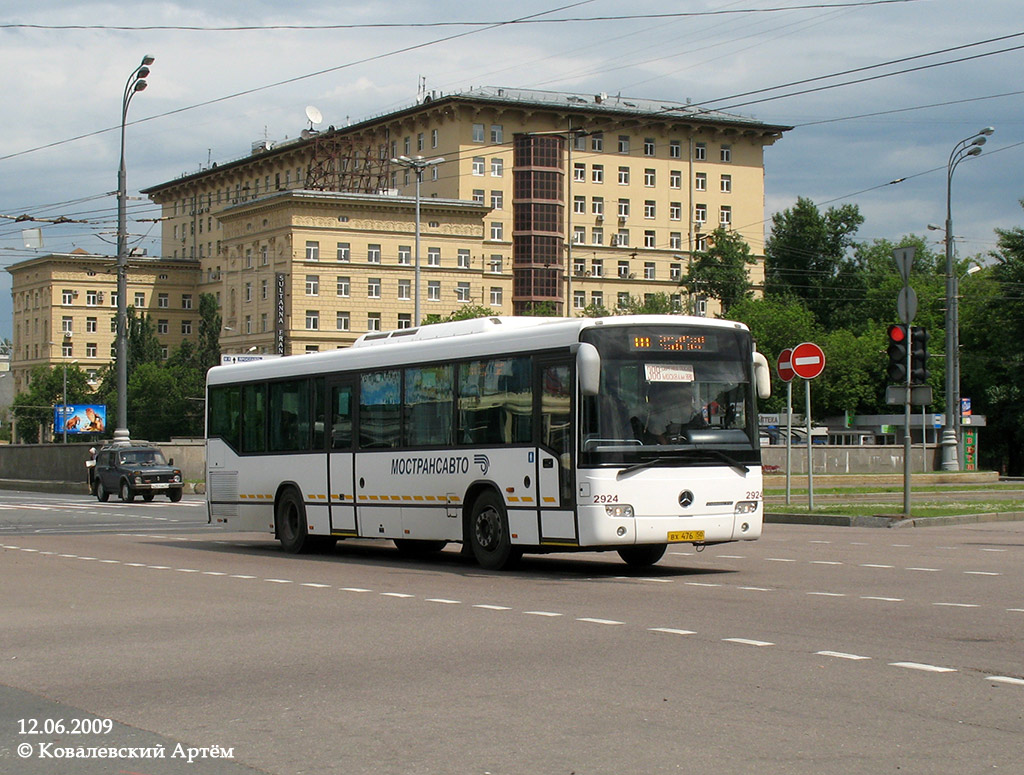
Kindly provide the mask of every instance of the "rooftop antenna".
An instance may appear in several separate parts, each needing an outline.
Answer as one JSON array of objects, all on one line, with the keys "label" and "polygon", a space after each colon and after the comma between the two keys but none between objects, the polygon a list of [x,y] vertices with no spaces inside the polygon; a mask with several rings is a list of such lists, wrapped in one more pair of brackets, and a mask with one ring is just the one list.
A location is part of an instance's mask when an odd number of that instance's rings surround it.
[{"label": "rooftop antenna", "polygon": [[305,114],[310,123],[310,130],[312,130],[314,126],[323,123],[323,117],[321,111],[314,106],[310,105],[305,108]]}]

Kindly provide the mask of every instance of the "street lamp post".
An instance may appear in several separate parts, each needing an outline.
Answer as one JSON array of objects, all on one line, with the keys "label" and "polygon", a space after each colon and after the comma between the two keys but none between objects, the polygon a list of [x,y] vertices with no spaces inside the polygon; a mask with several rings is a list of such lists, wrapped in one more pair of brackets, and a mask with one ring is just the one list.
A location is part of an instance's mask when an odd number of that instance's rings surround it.
[{"label": "street lamp post", "polygon": [[946,409],[945,424],[942,439],[942,451],[941,470],[954,471],[960,468],[958,450],[961,424],[960,419],[958,329],[959,325],[957,291],[958,283],[954,266],[954,249],[951,201],[951,187],[953,174],[958,165],[967,158],[979,155],[986,140],[995,130],[991,127],[987,127],[960,141],[952,150],[947,165],[947,207],[945,227],[946,276],[946,310],[945,325],[946,373],[945,377]]},{"label": "street lamp post", "polygon": [[396,158],[391,159],[392,163],[414,171],[416,177],[415,200],[415,233],[414,274],[414,326],[418,327],[421,323],[420,270],[421,265],[420,254],[421,220],[421,186],[423,173],[426,168],[444,162],[444,158],[425,159],[421,156],[410,157],[403,155]]},{"label": "street lamp post", "polygon": [[117,340],[116,367],[118,408],[117,423],[113,438],[115,443],[129,443],[130,437],[127,422],[127,260],[126,203],[127,195],[125,153],[125,135],[128,107],[133,95],[147,88],[146,78],[150,74],[149,65],[155,61],[153,56],[145,55],[140,64],[127,79],[123,94],[120,130],[120,160],[118,176],[117,203],[118,212],[117,233]]}]

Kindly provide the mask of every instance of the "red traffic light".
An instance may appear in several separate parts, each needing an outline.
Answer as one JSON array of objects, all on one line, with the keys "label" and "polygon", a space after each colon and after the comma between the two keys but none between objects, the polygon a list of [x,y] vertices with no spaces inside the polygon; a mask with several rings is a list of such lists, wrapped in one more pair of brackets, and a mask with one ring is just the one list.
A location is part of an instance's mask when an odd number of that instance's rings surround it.
[{"label": "red traffic light", "polygon": [[901,343],[905,341],[907,337],[907,331],[906,326],[893,324],[889,326],[887,330],[888,338],[890,342],[894,342]]}]

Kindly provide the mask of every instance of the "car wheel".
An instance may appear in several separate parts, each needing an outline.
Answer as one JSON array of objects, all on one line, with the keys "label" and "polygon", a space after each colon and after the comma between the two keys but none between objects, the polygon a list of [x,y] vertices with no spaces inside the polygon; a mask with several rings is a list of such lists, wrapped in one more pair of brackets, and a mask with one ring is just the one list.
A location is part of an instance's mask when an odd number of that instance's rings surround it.
[{"label": "car wheel", "polygon": [[287,552],[295,554],[306,553],[312,549],[314,543],[308,535],[304,505],[300,496],[295,489],[289,488],[283,492],[277,502],[275,509],[275,523],[277,535],[283,549]]},{"label": "car wheel", "polygon": [[144,501],[148,502],[152,502],[156,494],[152,492],[147,492],[143,493],[143,497]]},{"label": "car wheel", "polygon": [[99,502],[107,502],[109,498],[110,493],[106,489],[101,479],[98,479],[96,485],[96,496]]},{"label": "car wheel", "polygon": [[509,531],[507,515],[503,501],[497,493],[489,491],[480,495],[473,504],[468,527],[468,537],[473,554],[480,565],[488,570],[500,570],[512,567],[521,558],[522,550],[512,545]]},{"label": "car wheel", "polygon": [[168,497],[171,502],[179,502],[182,498],[182,489],[171,489],[168,493]]},{"label": "car wheel", "polygon": [[135,493],[127,480],[123,480],[120,485],[119,495],[121,502],[133,502],[135,498]]},{"label": "car wheel", "polygon": [[621,558],[629,565],[635,567],[647,567],[655,564],[662,558],[666,551],[667,546],[663,544],[661,545],[640,545],[620,548],[617,551]]}]

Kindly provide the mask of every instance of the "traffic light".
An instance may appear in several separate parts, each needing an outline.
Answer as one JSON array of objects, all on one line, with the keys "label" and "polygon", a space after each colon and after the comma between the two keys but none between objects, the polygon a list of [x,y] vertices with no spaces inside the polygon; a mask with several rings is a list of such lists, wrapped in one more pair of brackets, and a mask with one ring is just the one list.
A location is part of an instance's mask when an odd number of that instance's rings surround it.
[{"label": "traffic light", "polygon": [[911,349],[910,382],[917,385],[924,384],[929,377],[927,344],[929,339],[928,331],[924,327],[915,326],[911,327]]},{"label": "traffic light", "polygon": [[887,346],[888,364],[887,377],[892,384],[907,384],[907,364],[908,328],[904,325],[890,325],[887,330],[888,348]]}]

